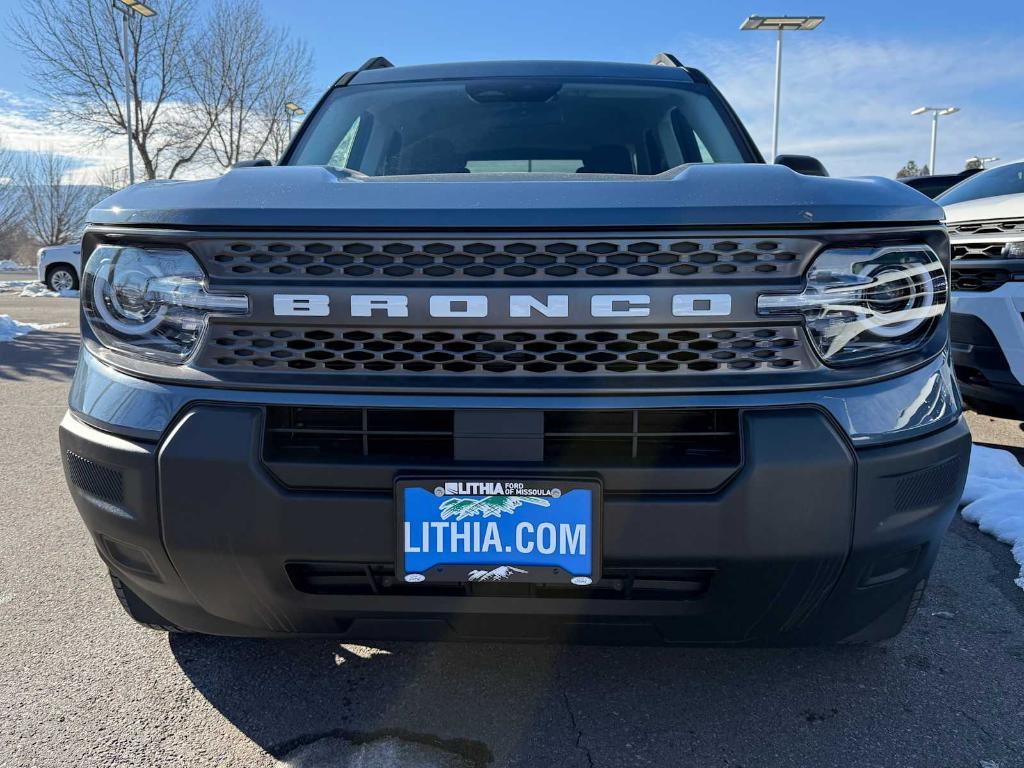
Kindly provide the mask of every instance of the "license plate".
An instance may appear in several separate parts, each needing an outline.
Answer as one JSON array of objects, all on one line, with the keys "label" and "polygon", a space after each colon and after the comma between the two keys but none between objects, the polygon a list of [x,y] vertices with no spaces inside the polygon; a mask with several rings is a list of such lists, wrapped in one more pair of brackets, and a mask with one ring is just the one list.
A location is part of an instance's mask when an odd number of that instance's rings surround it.
[{"label": "license plate", "polygon": [[599,538],[600,485],[596,482],[571,480],[487,478],[431,479],[410,478],[397,480],[395,490],[398,515],[398,551],[396,575],[409,584],[442,582],[495,583],[522,582],[589,585],[598,579],[600,560],[596,551]]}]

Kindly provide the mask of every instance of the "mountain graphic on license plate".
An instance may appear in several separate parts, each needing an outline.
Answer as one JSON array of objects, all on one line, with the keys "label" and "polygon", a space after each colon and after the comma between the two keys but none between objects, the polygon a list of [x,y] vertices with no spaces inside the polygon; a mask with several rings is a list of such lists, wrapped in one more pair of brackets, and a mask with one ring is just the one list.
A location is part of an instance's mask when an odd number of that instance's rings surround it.
[{"label": "mountain graphic on license plate", "polygon": [[409,583],[434,582],[533,582],[588,585],[598,578],[596,550],[600,486],[593,482],[576,481],[485,479],[434,480],[406,479],[395,484],[398,513],[398,541],[397,576]]}]

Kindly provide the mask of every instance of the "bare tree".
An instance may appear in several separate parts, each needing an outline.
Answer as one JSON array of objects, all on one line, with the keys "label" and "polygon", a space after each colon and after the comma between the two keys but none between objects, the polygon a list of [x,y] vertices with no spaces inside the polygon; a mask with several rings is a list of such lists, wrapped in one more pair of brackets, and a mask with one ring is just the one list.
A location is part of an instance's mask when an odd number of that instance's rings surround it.
[{"label": "bare tree", "polygon": [[111,194],[128,186],[128,174],[126,165],[121,167],[101,167],[94,173],[95,185],[107,195]]},{"label": "bare tree", "polygon": [[[43,0],[27,0],[22,12],[13,19],[9,34],[13,44],[23,52],[38,83],[37,92],[54,103],[52,116],[59,124],[103,140],[126,134],[123,68],[121,53],[121,17],[108,0],[65,0],[57,13]],[[213,124],[196,120],[186,106],[191,100],[186,64],[190,54],[195,0],[152,0],[158,15],[145,19],[133,18],[129,28],[129,80],[136,123],[132,139],[146,178],[172,177],[186,164],[195,160]]]},{"label": "bare tree", "polygon": [[76,239],[81,233],[89,208],[107,194],[98,186],[73,183],[69,180],[69,174],[76,168],[72,159],[50,149],[27,154],[20,165],[22,182],[21,204],[24,213],[22,225],[27,235],[39,246],[63,244]]},{"label": "bare tree", "polygon": [[0,254],[10,251],[12,240],[19,231],[22,221],[21,178],[18,155],[0,142]]},{"label": "bare tree", "polygon": [[206,120],[212,123],[208,144],[213,161],[225,168],[241,160],[279,154],[286,140],[288,115],[284,108],[285,102],[303,100],[309,92],[309,74],[313,60],[305,43],[292,39],[287,31],[269,26],[258,0],[238,0],[229,4],[226,0],[216,0],[203,34],[197,40],[189,57],[189,79],[196,100],[197,122]]}]

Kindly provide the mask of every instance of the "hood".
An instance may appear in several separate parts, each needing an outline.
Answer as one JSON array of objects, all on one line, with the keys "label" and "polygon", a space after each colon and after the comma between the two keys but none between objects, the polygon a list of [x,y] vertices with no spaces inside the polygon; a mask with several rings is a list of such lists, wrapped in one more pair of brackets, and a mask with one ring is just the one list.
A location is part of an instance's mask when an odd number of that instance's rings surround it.
[{"label": "hood", "polygon": [[1024,218],[1024,194],[1018,193],[970,200],[945,206],[946,221],[951,224],[968,221],[997,220],[1006,220],[1018,218]]},{"label": "hood", "polygon": [[797,174],[784,166],[755,164],[685,166],[654,177],[514,174],[487,176],[463,174],[404,177],[369,177],[317,166],[237,168],[217,178],[199,181],[151,181],[125,189],[104,200],[88,215],[91,224],[182,227],[253,228],[321,228],[600,227],[754,225],[814,225],[864,223],[936,222],[942,219],[942,208],[908,186],[882,178],[823,178]]}]

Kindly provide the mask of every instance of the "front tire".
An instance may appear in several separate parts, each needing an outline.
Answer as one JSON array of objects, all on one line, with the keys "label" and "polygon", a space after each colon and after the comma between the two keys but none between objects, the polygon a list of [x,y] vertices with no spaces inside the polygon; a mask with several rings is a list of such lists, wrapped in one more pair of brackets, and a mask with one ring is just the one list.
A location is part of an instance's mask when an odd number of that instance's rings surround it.
[{"label": "front tire", "polygon": [[65,265],[55,265],[48,269],[46,275],[46,285],[49,290],[59,293],[63,291],[72,290],[78,290],[79,286],[79,282],[78,277],[74,270]]}]

